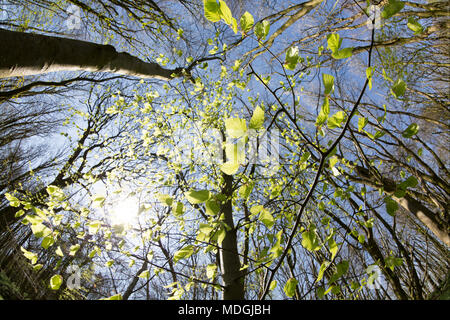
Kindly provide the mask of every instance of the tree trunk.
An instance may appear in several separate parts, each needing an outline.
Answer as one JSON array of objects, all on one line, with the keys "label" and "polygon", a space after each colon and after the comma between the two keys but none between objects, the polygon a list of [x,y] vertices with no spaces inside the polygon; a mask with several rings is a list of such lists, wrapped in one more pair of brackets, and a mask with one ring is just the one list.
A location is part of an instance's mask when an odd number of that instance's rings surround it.
[{"label": "tree trunk", "polygon": [[233,180],[232,176],[224,174],[225,184],[222,193],[228,198],[221,206],[221,212],[224,216],[224,221],[230,229],[226,230],[226,235],[219,249],[221,268],[224,286],[225,287],[223,295],[224,300],[244,300],[244,283],[241,270],[240,272],[240,261],[237,246],[237,242],[236,229],[234,228],[232,206],[232,186]]},{"label": "tree trunk", "polygon": [[0,29],[0,41],[1,45],[0,62],[0,78],[24,76],[60,71],[77,71],[108,72],[144,78],[153,78],[165,80],[173,79],[173,75],[180,76],[182,68],[172,69],[165,69],[156,63],[146,62],[125,52],[118,53],[113,46],[99,44],[78,40],[28,33],[18,32]]}]

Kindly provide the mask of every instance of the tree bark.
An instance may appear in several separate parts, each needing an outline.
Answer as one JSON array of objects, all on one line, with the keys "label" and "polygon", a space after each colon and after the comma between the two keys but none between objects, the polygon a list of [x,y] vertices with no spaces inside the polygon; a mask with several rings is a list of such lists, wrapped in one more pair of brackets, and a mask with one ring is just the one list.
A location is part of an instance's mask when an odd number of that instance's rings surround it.
[{"label": "tree bark", "polygon": [[125,52],[117,52],[112,45],[104,45],[78,40],[37,34],[12,31],[0,29],[0,41],[2,49],[0,55],[0,78],[34,75],[60,71],[77,71],[108,72],[144,78],[154,78],[164,80],[168,80],[181,75],[182,68],[166,69],[156,63],[146,62]]},{"label": "tree bark", "polygon": [[374,175],[370,173],[368,169],[359,166],[355,166],[355,171],[359,177],[356,177],[349,175],[350,180],[376,188],[382,187],[387,194],[391,195],[393,200],[397,202],[401,206],[408,211],[424,224],[433,234],[450,248],[450,237],[447,226],[438,218],[438,214],[432,211],[419,201],[415,199],[407,193],[404,197],[400,198],[393,195],[397,190],[395,181],[387,178],[382,178],[382,182],[378,181]]},{"label": "tree bark", "polygon": [[222,193],[228,198],[221,206],[221,212],[224,216],[224,221],[230,229],[226,229],[226,235],[219,249],[219,251],[222,275],[225,289],[223,295],[224,300],[244,300],[244,283],[241,270],[240,272],[240,261],[237,246],[237,242],[236,229],[234,228],[232,206],[232,186],[233,180],[232,176],[224,174],[225,184]]}]

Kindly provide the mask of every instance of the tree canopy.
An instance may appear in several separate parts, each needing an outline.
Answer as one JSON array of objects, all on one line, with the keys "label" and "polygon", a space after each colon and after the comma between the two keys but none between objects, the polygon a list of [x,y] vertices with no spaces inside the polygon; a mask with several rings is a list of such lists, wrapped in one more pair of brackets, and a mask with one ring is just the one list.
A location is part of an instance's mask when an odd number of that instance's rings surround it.
[{"label": "tree canopy", "polygon": [[449,140],[449,3],[444,1],[402,1],[316,0],[296,1],[184,0],[170,1],[82,0],[9,0],[0,9],[0,297],[4,299],[100,299],[119,300],[188,299],[203,300],[324,299],[369,300],[390,299],[448,299],[450,229]]}]

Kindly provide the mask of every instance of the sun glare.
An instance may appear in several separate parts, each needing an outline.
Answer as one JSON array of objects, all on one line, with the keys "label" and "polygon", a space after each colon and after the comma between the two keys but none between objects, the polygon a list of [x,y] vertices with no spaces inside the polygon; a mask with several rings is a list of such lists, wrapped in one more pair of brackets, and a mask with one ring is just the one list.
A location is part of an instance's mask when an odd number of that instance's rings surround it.
[{"label": "sun glare", "polygon": [[131,225],[136,224],[139,210],[139,200],[133,197],[129,198],[123,199],[118,200],[112,207],[110,213],[110,218],[113,225]]}]

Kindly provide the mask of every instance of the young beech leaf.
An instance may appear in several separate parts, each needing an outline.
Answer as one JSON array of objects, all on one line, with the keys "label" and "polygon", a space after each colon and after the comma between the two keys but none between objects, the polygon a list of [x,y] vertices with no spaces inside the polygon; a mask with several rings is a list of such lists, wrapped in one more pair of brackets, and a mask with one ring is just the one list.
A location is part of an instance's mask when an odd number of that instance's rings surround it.
[{"label": "young beech leaf", "polygon": [[228,175],[232,175],[236,174],[239,168],[239,162],[231,161],[227,162],[226,162],[221,165],[220,166],[221,171]]},{"label": "young beech leaf", "polygon": [[226,1],[220,0],[219,2],[219,6],[220,16],[225,22],[226,24],[231,25],[232,23],[232,19],[233,19],[231,11],[225,2]]},{"label": "young beech leaf", "polygon": [[227,135],[231,138],[239,138],[245,135],[247,132],[246,120],[245,119],[235,118],[229,118],[225,120],[225,126]]},{"label": "young beech leaf", "polygon": [[381,16],[384,19],[388,19],[396,14],[402,10],[405,4],[404,2],[397,0],[389,0],[388,4],[384,6],[384,10],[382,11]]},{"label": "young beech leaf", "polygon": [[141,278],[149,279],[150,275],[150,274],[149,270],[144,270],[146,271],[141,272],[138,277]]},{"label": "young beech leaf", "polygon": [[320,249],[320,247],[319,242],[314,231],[312,230],[310,231],[306,231],[302,233],[302,241],[301,243],[304,248],[310,251],[315,251]]},{"label": "young beech leaf", "polygon": [[294,70],[299,60],[299,50],[297,46],[292,46],[294,47],[290,47],[286,52],[286,56],[285,58],[286,62],[285,65],[284,65],[286,69],[290,70]]},{"label": "young beech leaf", "polygon": [[332,53],[334,53],[338,51],[341,45],[342,41],[340,38],[339,34],[330,34],[332,35],[328,35],[327,38],[328,49],[332,51]]},{"label": "young beech leaf", "polygon": [[284,287],[284,291],[287,297],[293,297],[295,294],[296,288],[298,284],[298,281],[294,278],[290,278],[286,283]]},{"label": "young beech leaf", "polygon": [[270,25],[269,21],[265,20],[261,21],[263,22],[259,22],[255,25],[254,29],[255,35],[256,35],[258,39],[260,39],[264,40],[267,36],[270,30]]},{"label": "young beech leaf", "polygon": [[391,88],[391,92],[394,97],[398,99],[400,96],[404,95],[406,88],[406,84],[402,79],[398,79]]},{"label": "young beech leaf", "polygon": [[332,75],[326,74],[322,74],[322,78],[325,90],[324,91],[324,95],[327,95],[333,92],[334,90],[334,79],[335,79]]},{"label": "young beech leaf", "polygon": [[248,12],[246,11],[242,16],[240,20],[240,24],[241,30],[245,33],[249,31],[253,27],[254,23],[254,19],[252,15]]},{"label": "young beech leaf", "polygon": [[204,14],[207,19],[212,22],[217,22],[221,20],[221,16],[220,5],[216,0],[203,0],[204,6]]},{"label": "young beech leaf", "polygon": [[332,57],[335,59],[343,59],[351,57],[353,53],[352,54],[353,48],[351,47],[347,47],[349,48],[345,48],[332,53]]},{"label": "young beech leaf", "polygon": [[207,215],[215,216],[219,214],[220,210],[220,206],[218,202],[215,200],[211,199],[207,201],[206,200],[205,206]]},{"label": "young beech leaf", "polygon": [[264,114],[264,110],[261,107],[257,106],[253,112],[253,114],[249,124],[249,128],[252,129],[257,130],[261,128],[263,126],[265,118]]},{"label": "young beech leaf", "polygon": [[63,277],[60,275],[55,275],[51,277],[50,282],[50,288],[53,290],[58,290],[63,282]]},{"label": "young beech leaf", "polygon": [[211,196],[209,191],[207,190],[201,190],[197,191],[191,191],[185,192],[185,196],[188,201],[192,204],[198,204],[206,202],[210,197]]},{"label": "young beech leaf", "polygon": [[423,26],[419,23],[412,17],[409,17],[408,20],[407,26],[410,30],[414,31],[414,34],[419,34],[423,32]]},{"label": "young beech leaf", "polygon": [[366,125],[367,125],[368,121],[368,119],[364,117],[359,117],[358,122],[358,132],[361,132]]},{"label": "young beech leaf", "polygon": [[341,123],[344,121],[345,117],[345,113],[343,111],[339,111],[336,113],[328,119],[328,127],[331,129],[338,127],[341,127]]},{"label": "young beech leaf", "polygon": [[413,123],[409,125],[408,128],[403,131],[402,136],[405,138],[411,138],[418,133],[419,129],[419,125],[415,124],[417,123]]},{"label": "young beech leaf", "polygon": [[121,300],[123,299],[121,294],[117,294],[110,297],[106,298],[99,299],[102,300]]},{"label": "young beech leaf", "polygon": [[394,216],[396,211],[397,211],[399,207],[397,202],[395,201],[390,197],[386,197],[384,200],[386,204],[386,210],[389,215]]},{"label": "young beech leaf", "polygon": [[260,213],[259,220],[265,224],[268,229],[271,229],[274,223],[274,219],[272,215],[268,210],[263,208]]},{"label": "young beech leaf", "polygon": [[192,245],[188,245],[175,253],[173,261],[176,262],[180,260],[181,259],[185,259],[190,257],[194,252],[194,246]]}]

